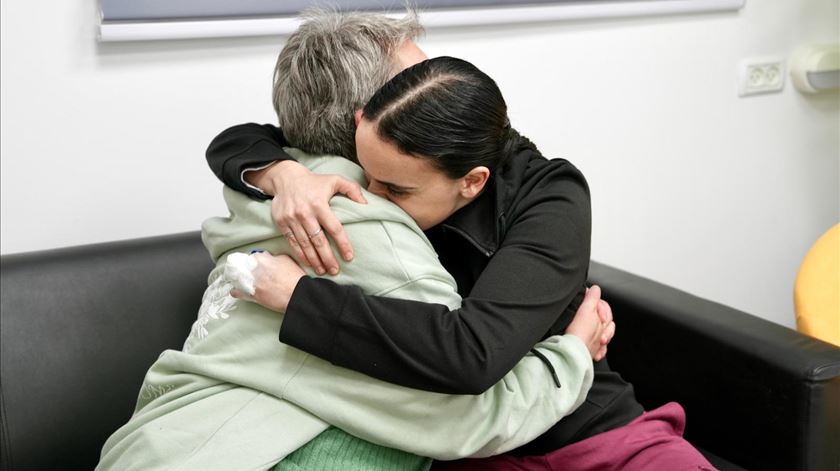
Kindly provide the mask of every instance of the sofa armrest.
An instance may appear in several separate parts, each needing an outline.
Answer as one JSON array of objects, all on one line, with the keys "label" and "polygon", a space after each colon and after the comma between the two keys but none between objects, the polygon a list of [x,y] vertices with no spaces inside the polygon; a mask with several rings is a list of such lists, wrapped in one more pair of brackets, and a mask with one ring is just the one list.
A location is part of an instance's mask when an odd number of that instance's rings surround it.
[{"label": "sofa armrest", "polygon": [[593,261],[590,270],[590,282],[602,285],[605,299],[612,305],[618,333],[610,346],[609,359],[611,366],[634,385],[639,400],[648,410],[673,400],[679,402],[687,411],[686,438],[696,445],[748,469],[789,470],[839,470],[840,463],[840,348],[740,311],[703,299],[664,285]]},{"label": "sofa armrest", "polygon": [[181,348],[198,311],[208,274],[213,266],[197,232],[2,256],[0,267],[0,422],[0,469],[7,471],[58,469],[93,469],[98,461],[101,448],[106,439],[131,416],[141,383],[149,366],[166,348]]}]

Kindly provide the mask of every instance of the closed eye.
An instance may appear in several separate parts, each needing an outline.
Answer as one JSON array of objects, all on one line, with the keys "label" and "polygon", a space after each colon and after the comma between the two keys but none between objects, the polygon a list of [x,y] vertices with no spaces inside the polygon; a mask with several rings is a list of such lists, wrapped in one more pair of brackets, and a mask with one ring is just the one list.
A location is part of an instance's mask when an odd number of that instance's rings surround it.
[{"label": "closed eye", "polygon": [[386,191],[387,191],[389,195],[391,195],[395,197],[400,197],[406,195],[408,192],[404,190],[397,189],[393,187],[389,186],[386,186]]}]

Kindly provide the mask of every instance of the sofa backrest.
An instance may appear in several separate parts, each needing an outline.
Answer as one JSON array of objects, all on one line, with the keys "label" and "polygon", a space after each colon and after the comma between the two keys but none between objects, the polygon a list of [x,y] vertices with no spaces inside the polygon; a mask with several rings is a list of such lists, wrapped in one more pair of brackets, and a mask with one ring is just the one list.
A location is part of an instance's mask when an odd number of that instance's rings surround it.
[{"label": "sofa backrest", "polygon": [[130,418],[144,373],[164,349],[181,347],[197,312],[212,264],[197,232],[31,253],[7,255],[0,258],[0,288],[2,292],[0,311],[0,464],[1,470],[92,469],[98,461],[100,449],[107,437]]}]

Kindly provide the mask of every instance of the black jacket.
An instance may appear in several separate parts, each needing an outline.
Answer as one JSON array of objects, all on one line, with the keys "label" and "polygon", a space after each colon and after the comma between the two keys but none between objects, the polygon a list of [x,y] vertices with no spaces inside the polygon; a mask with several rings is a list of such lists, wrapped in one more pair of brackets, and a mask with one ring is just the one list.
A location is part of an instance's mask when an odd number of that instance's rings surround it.
[{"label": "black jacket", "polygon": [[[331,362],[395,384],[449,394],[477,394],[495,384],[540,340],[565,331],[583,298],[589,261],[591,224],[589,190],[581,173],[567,160],[547,160],[523,143],[513,157],[493,176],[482,195],[427,233],[445,268],[454,276],[464,300],[461,309],[450,311],[442,305],[364,295],[357,287],[339,285],[324,279],[302,278],[291,298],[280,334],[280,340]],[[596,364],[595,381],[584,405],[533,442],[515,451],[519,455],[543,454],[592,435],[623,425],[643,412],[633,396],[632,388],[602,361]],[[206,156],[212,169],[228,186],[260,197],[241,182],[242,169],[289,157],[279,148],[286,143],[275,126],[250,124],[227,129],[212,142]]]}]

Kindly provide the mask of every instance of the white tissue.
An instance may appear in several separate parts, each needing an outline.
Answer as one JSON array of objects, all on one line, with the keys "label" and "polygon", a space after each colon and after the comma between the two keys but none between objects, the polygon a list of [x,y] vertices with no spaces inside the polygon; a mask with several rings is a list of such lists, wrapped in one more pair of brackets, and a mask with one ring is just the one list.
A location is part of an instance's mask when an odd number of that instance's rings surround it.
[{"label": "white tissue", "polygon": [[253,254],[249,255],[242,253],[233,253],[228,256],[224,270],[224,277],[226,281],[232,284],[235,288],[252,296],[255,294],[253,270],[257,265],[257,261]]}]

